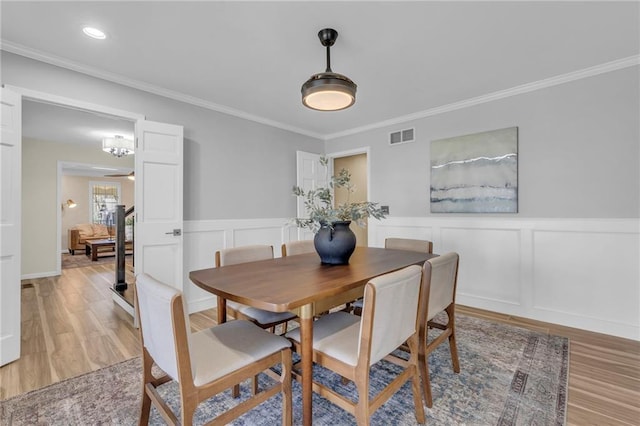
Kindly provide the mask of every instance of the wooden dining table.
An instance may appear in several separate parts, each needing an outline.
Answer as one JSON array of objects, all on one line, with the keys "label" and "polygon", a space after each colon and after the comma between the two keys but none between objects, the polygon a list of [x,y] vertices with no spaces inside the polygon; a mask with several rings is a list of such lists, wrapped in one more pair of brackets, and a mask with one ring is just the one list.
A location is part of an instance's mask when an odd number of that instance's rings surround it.
[{"label": "wooden dining table", "polygon": [[425,261],[437,255],[410,251],[366,247],[357,247],[347,265],[332,265],[322,264],[317,253],[310,253],[266,260],[199,270],[190,272],[189,277],[197,286],[217,296],[218,308],[218,323],[226,322],[226,300],[230,300],[254,307],[274,312],[294,312],[299,316],[301,345],[301,377],[304,425],[312,425],[312,358],[313,324],[314,315],[324,312],[334,307],[362,297],[365,284],[374,277],[398,270],[411,265],[423,265]]}]

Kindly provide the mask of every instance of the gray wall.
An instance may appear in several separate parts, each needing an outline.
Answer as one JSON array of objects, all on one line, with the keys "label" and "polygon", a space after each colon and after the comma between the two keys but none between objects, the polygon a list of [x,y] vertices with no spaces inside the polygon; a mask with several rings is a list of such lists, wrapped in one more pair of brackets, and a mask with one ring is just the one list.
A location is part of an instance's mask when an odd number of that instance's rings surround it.
[{"label": "gray wall", "polygon": [[[2,51],[2,83],[19,86],[144,114],[150,120],[183,125],[185,129],[185,220],[287,217],[295,215],[295,200],[289,190],[295,182],[295,151],[334,152],[367,146],[371,147],[371,200],[390,205],[392,216],[429,216],[429,141],[437,139],[514,126],[519,126],[519,217],[598,218],[640,218],[639,83],[637,66],[386,128],[373,130],[321,143],[315,139],[176,101],[29,59]],[[416,128],[416,142],[392,147],[387,144],[388,132],[413,126]]]},{"label": "gray wall", "polygon": [[1,56],[2,83],[21,87],[143,114],[149,120],[184,125],[184,220],[198,220],[289,217],[295,215],[295,199],[291,194],[291,187],[296,183],[296,150],[319,153],[324,149],[323,143],[316,139],[187,104],[2,51]]},{"label": "gray wall", "polygon": [[[390,205],[391,216],[421,217],[431,215],[429,207],[429,185],[430,141],[439,139],[514,126],[519,127],[519,214],[510,216],[538,218],[640,218],[640,179],[639,80],[638,67],[632,67],[512,97],[385,128],[378,129],[325,142],[327,154],[370,145],[371,200]],[[416,142],[392,146],[387,143],[389,132],[410,127],[416,128]]]}]

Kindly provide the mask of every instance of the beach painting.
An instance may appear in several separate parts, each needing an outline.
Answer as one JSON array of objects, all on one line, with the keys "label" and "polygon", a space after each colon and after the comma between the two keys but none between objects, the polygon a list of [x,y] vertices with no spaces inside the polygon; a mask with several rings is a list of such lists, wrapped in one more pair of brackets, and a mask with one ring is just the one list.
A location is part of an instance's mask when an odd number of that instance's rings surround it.
[{"label": "beach painting", "polygon": [[503,129],[431,141],[431,165],[430,204],[432,213],[518,213],[518,127],[512,127]]}]

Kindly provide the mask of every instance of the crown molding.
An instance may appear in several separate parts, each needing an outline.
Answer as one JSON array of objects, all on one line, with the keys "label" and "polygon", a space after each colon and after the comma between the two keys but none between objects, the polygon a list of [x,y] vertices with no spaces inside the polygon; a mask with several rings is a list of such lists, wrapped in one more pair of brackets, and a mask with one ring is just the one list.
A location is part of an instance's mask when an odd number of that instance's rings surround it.
[{"label": "crown molding", "polygon": [[358,127],[331,134],[322,134],[310,131],[218,104],[195,97],[129,78],[90,67],[14,43],[4,40],[0,40],[0,49],[9,52],[126,86],[189,104],[262,124],[325,141],[356,134],[384,127],[392,126],[415,120],[433,116],[523,94],[630,67],[640,65],[640,55],[635,55],[552,77],[441,106],[363,126]]},{"label": "crown molding", "polygon": [[222,113],[288,131],[323,140],[324,135],[252,114],[202,99],[129,78],[114,73],[110,73],[53,55],[49,54],[1,39],[0,49],[12,53],[74,71],[154,94],[185,103]]},{"label": "crown molding", "polygon": [[521,85],[453,103],[406,115],[368,125],[350,129],[345,131],[323,136],[325,141],[384,127],[396,125],[415,120],[433,116],[485,103],[555,86],[582,79],[622,69],[640,65],[640,54],[616,60],[591,67]]}]

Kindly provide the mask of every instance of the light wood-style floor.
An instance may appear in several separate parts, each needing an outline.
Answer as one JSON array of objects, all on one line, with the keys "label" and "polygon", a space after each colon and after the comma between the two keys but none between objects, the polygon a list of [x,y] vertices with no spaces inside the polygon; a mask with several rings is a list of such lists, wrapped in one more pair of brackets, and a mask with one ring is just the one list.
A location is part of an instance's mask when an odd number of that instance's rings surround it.
[{"label": "light wood-style floor", "polygon": [[[0,399],[4,399],[137,356],[139,352],[138,336],[131,317],[113,302],[110,287],[114,280],[114,273],[111,266],[100,265],[88,267],[63,270],[61,276],[23,281],[22,300],[22,354],[19,360],[0,368]],[[570,338],[570,356],[567,425],[640,425],[640,342],[465,307],[459,306],[457,312]],[[192,330],[198,330],[214,325],[216,316],[215,309],[190,315]],[[133,276],[127,275],[127,282],[133,282]]]}]

